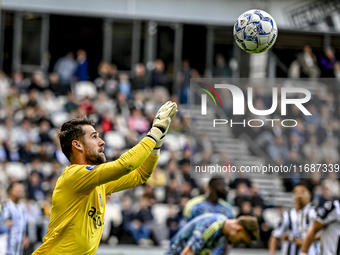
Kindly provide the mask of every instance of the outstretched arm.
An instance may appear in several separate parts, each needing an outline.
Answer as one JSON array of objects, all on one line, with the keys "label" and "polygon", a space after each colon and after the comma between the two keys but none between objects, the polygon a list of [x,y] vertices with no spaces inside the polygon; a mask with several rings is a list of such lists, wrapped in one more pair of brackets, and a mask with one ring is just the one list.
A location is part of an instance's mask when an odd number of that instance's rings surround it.
[{"label": "outstretched arm", "polygon": [[[158,152],[163,142],[164,137],[168,130],[172,119],[177,111],[177,104],[169,101],[162,106],[157,113],[151,129],[145,138],[134,147],[123,154],[118,160],[108,163],[101,164],[97,166],[88,166],[80,167],[76,165],[69,168],[68,175],[66,186],[71,187],[77,192],[86,192],[97,186],[117,180],[123,176],[127,175],[137,168],[139,169],[129,177],[133,180],[128,183],[126,178],[119,183],[126,183],[122,187],[122,189],[133,187],[145,182],[153,170],[158,159],[157,155],[153,160],[149,159],[144,168],[138,168],[143,164],[150,155],[154,149]],[[108,187],[108,193],[115,189],[115,184],[114,187]],[[75,170],[71,170],[74,166]],[[149,168],[146,171],[145,168]]]},{"label": "outstretched arm", "polygon": [[316,233],[323,228],[324,228],[324,225],[318,221],[316,220],[314,220],[313,224],[309,230],[308,231],[306,237],[303,242],[300,255],[306,255],[310,246],[315,239]]},{"label": "outstretched arm", "polygon": [[119,179],[105,184],[105,189],[106,195],[110,195],[112,193],[131,188],[138,186],[146,182],[150,177],[152,173],[155,168],[158,161],[159,155],[154,155],[152,154],[157,154],[152,152],[151,154],[141,166],[136,169],[132,172],[124,176]]},{"label": "outstretched arm", "polygon": [[155,143],[152,139],[146,137],[134,147],[126,152],[118,159],[112,162],[101,164],[97,166],[85,166],[78,168],[74,171],[72,171],[72,165],[67,173],[69,175],[68,182],[67,186],[71,187],[79,192],[84,192],[98,186],[112,181],[117,180],[123,176],[128,174],[137,168],[141,166],[150,155],[152,150],[154,149]]}]

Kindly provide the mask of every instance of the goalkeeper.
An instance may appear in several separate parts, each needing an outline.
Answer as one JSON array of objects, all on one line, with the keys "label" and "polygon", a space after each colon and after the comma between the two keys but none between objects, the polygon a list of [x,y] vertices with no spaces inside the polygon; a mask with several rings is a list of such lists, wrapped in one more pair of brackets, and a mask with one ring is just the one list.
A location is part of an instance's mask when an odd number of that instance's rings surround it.
[{"label": "goalkeeper", "polygon": [[157,163],[164,137],[168,130],[171,120],[177,112],[177,104],[169,101],[160,108],[146,137],[140,141],[137,145],[123,154],[118,160],[107,163],[103,152],[105,143],[98,135],[98,132],[94,129],[92,120],[86,117],[73,119],[63,124],[59,136],[62,150],[71,163],[71,166],[66,168],[58,180],[52,198],[52,211],[47,233],[43,240],[43,244],[32,255],[45,254],[96,254],[102,233],[105,213],[106,195],[140,185],[147,181],[151,175]]}]

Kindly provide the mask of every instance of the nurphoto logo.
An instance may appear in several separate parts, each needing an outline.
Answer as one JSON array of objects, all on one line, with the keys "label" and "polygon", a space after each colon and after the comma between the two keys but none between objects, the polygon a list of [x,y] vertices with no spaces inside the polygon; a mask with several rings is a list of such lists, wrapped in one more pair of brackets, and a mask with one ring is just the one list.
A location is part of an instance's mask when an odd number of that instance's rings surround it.
[{"label": "nurphoto logo", "polygon": [[[214,84],[214,87],[201,82],[196,82],[201,87],[197,87],[205,92],[201,94],[201,115],[207,115],[207,94],[210,96],[216,107],[217,105],[214,95],[216,96],[219,101],[221,106],[223,106],[221,97],[220,96],[216,89],[227,89],[230,91],[232,98],[232,115],[245,115],[245,97],[243,91],[237,86],[229,84]],[[311,95],[310,91],[304,88],[294,87],[282,87],[280,93],[281,94],[280,99],[281,103],[280,107],[281,111],[281,116],[287,116],[287,105],[295,105],[305,116],[312,115],[303,104],[307,103],[311,99]],[[298,124],[296,119],[285,119],[281,120],[277,119],[251,119],[247,121],[246,120],[235,122],[231,119],[213,119],[213,128],[217,125],[224,125],[229,123],[231,127],[234,125],[241,125],[246,128],[246,124],[251,127],[260,127],[264,126],[265,122],[271,122],[271,126],[274,127],[274,121],[281,121],[281,125],[284,127],[294,127]],[[272,106],[268,109],[255,109],[253,101],[253,87],[247,87],[247,106],[249,111],[253,114],[259,116],[267,116],[272,114],[277,110],[278,104],[278,87],[272,87]],[[303,95],[305,97],[291,98],[287,95],[291,93]]]}]

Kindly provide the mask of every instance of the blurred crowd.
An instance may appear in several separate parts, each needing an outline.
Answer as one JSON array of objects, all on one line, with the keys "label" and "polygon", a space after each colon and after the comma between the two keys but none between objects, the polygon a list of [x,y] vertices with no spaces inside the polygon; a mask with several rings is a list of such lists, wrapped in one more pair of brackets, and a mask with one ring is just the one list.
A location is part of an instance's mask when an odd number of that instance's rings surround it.
[{"label": "blurred crowd", "polygon": [[[91,79],[88,72],[89,64],[85,50],[79,50],[75,56],[71,51],[56,62],[51,73],[47,74],[37,70],[31,77],[26,77],[19,70],[10,77],[0,71],[0,203],[10,200],[22,200],[27,210],[27,247],[41,241],[47,230],[51,208],[52,194],[58,178],[69,163],[61,150],[57,137],[58,129],[63,122],[71,118],[87,115],[95,121],[97,130],[106,143],[105,153],[108,161],[115,160],[128,149],[137,144],[150,128],[153,119],[160,106],[169,99],[178,103],[179,111],[172,122],[168,136],[162,148],[160,160],[153,174],[146,184],[136,188],[114,194],[107,198],[107,205],[102,242],[111,244],[122,243],[133,243],[146,246],[153,245],[166,245],[168,239],[176,233],[183,210],[188,200],[207,191],[207,180],[190,178],[189,110],[188,105],[190,79],[199,77],[198,72],[190,67],[189,61],[183,61],[182,67],[177,76],[178,91],[173,91],[173,82],[165,70],[164,62],[160,59],[155,60],[153,70],[147,70],[143,63],[136,64],[131,74],[118,70],[114,64],[103,62],[98,67],[98,77]],[[329,90],[326,97],[316,93],[307,108],[313,114],[313,118],[305,118],[298,109],[292,108],[288,111],[289,118],[297,119],[299,124],[295,128],[285,129],[278,125],[270,129],[247,128],[246,132],[269,156],[276,164],[305,163],[339,163],[340,135],[339,109],[337,96]],[[261,240],[260,247],[266,246],[272,228],[263,218],[263,211],[270,206],[261,198],[259,188],[250,180],[243,178],[228,181],[230,195],[227,200],[234,208],[234,217],[242,215],[256,215],[261,225]],[[317,176],[312,180],[315,187],[315,198],[319,202],[340,196],[340,187],[338,178],[334,174],[325,180]],[[223,56],[217,56],[214,74],[220,77],[231,77],[230,69],[226,64]],[[271,105],[270,95],[258,90],[255,96],[257,108],[269,109]],[[300,70],[304,70],[301,63],[305,60],[307,66],[315,62],[315,57],[303,55],[298,62]],[[299,178],[284,179],[287,191],[291,191],[294,184]],[[318,77],[322,72],[315,67],[310,72],[310,77]],[[338,62],[328,58],[329,65],[335,70]],[[11,221],[6,221],[5,232],[12,227]],[[312,50],[307,48],[303,54],[310,54]],[[20,184],[25,192],[20,192]],[[239,129],[234,132],[237,137]]]},{"label": "blurred crowd", "polygon": [[[108,197],[102,243],[136,243],[141,245],[166,245],[168,239],[178,230],[178,225],[183,208],[188,200],[205,192],[207,182],[190,178],[189,111],[188,110],[190,77],[199,77],[198,72],[190,67],[189,61],[184,60],[182,68],[177,76],[178,93],[172,91],[173,82],[165,70],[164,62],[159,59],[155,60],[153,70],[147,71],[143,63],[135,65],[132,74],[117,70],[116,64],[101,62],[98,67],[98,77],[91,79],[89,74],[89,63],[86,52],[83,49],[76,52],[76,57],[72,51],[58,60],[48,75],[39,70],[28,76],[17,70],[10,77],[0,71],[0,203],[5,204],[11,201],[15,204],[22,204],[27,212],[24,217],[20,220],[22,224],[19,227],[13,218],[6,218],[9,214],[5,207],[3,213],[0,206],[0,244],[2,234],[11,231],[22,231],[26,226],[21,220],[25,218],[28,223],[24,240],[27,252],[38,242],[40,242],[46,233],[52,206],[52,194],[58,178],[69,163],[63,154],[57,137],[58,129],[63,122],[75,117],[87,115],[95,121],[96,129],[106,142],[105,151],[108,161],[116,160],[124,152],[139,142],[149,129],[157,111],[163,103],[170,99],[179,105],[179,112],[172,121],[168,138],[162,148],[160,160],[152,176],[146,184],[131,190],[124,191]],[[220,59],[216,72],[224,72],[224,62]]]}]

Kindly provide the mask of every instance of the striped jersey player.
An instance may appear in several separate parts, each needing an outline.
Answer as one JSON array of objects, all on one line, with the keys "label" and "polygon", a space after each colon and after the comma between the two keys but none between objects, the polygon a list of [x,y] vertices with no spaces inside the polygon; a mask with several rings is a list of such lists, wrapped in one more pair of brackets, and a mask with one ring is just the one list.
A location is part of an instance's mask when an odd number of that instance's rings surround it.
[{"label": "striped jersey player", "polygon": [[340,204],[338,199],[334,201],[327,201],[321,206],[317,208],[317,216],[307,234],[302,246],[300,255],[306,255],[308,249],[313,241],[317,236],[318,232],[321,231],[321,255],[340,255]]},{"label": "striped jersey player", "polygon": [[[278,240],[282,238],[281,254],[286,255],[295,255],[299,253],[303,242],[306,236],[308,230],[312,224],[316,216],[316,211],[314,206],[312,206],[311,201],[312,194],[310,185],[306,181],[301,181],[294,185],[295,205],[297,207],[285,212],[284,212],[280,223],[278,227],[272,232],[272,236],[269,245],[270,255],[275,254],[276,246]],[[309,248],[308,255],[320,255],[320,248],[319,241],[314,240],[313,244]]]}]

